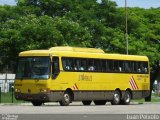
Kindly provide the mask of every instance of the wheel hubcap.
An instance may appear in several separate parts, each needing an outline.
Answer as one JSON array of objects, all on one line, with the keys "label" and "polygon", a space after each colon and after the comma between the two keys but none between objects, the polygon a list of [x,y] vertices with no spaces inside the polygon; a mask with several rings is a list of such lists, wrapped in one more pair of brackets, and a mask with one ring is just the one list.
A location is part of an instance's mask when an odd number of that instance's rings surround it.
[{"label": "wheel hubcap", "polygon": [[118,94],[114,94],[114,98],[116,102],[119,102],[120,96]]},{"label": "wheel hubcap", "polygon": [[130,101],[130,97],[128,93],[125,97],[125,101],[128,103]]},{"label": "wheel hubcap", "polygon": [[66,103],[70,102],[70,96],[68,94],[64,94],[64,98],[65,102],[68,102]]}]

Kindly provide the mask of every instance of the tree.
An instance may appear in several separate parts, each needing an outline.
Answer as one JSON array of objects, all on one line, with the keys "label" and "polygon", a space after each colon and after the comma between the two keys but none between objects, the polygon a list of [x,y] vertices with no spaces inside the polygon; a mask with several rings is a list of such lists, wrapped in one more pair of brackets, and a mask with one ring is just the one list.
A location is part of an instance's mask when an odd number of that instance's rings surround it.
[{"label": "tree", "polygon": [[[1,56],[8,56],[6,60],[2,60],[4,61],[11,60],[16,61],[18,53],[23,50],[38,49],[47,49],[52,46],[63,45],[77,46],[94,47],[101,48],[106,51],[112,53],[120,53],[125,54],[126,49],[125,30],[125,8],[116,8],[116,3],[109,0],[101,0],[101,2],[97,2],[97,0],[32,0],[17,0],[17,6],[0,6],[0,52]],[[132,8],[128,8],[128,16],[129,54],[147,55],[149,57],[151,65],[155,65],[155,61],[159,60],[160,56],[160,34],[160,8],[154,9]]]},{"label": "tree", "polygon": [[1,33],[0,40],[0,50],[1,56],[9,56],[5,59],[4,59],[3,63],[6,64],[11,60],[16,61],[19,52],[27,50],[38,49],[47,49],[53,46],[69,45],[78,46],[90,46],[90,38],[91,36],[87,29],[82,27],[77,23],[70,21],[66,20],[65,18],[61,18],[57,17],[54,18],[47,16],[36,17],[35,15],[31,15],[24,17],[24,16],[19,18],[18,20],[10,20],[5,23],[6,24],[1,24],[0,35]]}]

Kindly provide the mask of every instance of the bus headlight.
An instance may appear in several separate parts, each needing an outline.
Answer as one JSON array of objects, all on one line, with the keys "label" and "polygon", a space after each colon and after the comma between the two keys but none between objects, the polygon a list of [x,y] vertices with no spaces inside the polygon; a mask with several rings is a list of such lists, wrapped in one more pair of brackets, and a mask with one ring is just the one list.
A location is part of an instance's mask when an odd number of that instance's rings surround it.
[{"label": "bus headlight", "polygon": [[22,91],[18,88],[15,88],[15,92],[20,92]]}]

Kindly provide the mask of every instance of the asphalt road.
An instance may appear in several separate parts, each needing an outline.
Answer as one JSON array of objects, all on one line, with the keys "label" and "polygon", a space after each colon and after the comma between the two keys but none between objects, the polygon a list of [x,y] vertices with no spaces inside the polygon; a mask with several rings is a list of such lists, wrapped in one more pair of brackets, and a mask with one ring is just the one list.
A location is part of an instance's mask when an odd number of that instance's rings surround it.
[{"label": "asphalt road", "polygon": [[160,103],[145,103],[141,104],[137,103],[131,103],[131,105],[112,105],[109,103],[103,106],[97,106],[93,104],[89,106],[83,106],[82,103],[78,102],[73,102],[75,103],[70,104],[70,106],[61,106],[60,107],[58,103],[46,103],[45,105],[36,107],[31,105],[30,103],[20,104],[0,104],[0,120],[10,120],[14,118],[16,118],[14,120],[41,120],[75,120],[73,119],[80,120],[108,120],[106,119],[113,120],[127,120],[132,119],[132,118],[134,114],[139,115],[136,117],[144,117],[140,115],[156,115],[154,116],[150,116],[160,119]]}]

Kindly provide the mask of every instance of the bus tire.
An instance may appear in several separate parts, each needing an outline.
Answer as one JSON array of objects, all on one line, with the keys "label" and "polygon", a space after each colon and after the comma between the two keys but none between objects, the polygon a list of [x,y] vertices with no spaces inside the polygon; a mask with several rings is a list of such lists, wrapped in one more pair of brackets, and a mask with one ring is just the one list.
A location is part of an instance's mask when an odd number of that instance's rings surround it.
[{"label": "bus tire", "polygon": [[106,104],[106,100],[95,100],[94,103],[96,105],[105,105]]},{"label": "bus tire", "polygon": [[83,105],[90,105],[92,101],[86,100],[87,101],[82,101]]},{"label": "bus tire", "polygon": [[59,102],[61,106],[68,106],[71,102],[72,101],[71,96],[69,93],[70,92],[64,92],[62,100]]},{"label": "bus tire", "polygon": [[41,106],[42,104],[42,102],[38,101],[31,101],[32,105],[35,106]]},{"label": "bus tire", "polygon": [[131,93],[129,91],[125,91],[124,97],[123,97],[122,101],[121,101],[123,105],[129,105],[131,100]]},{"label": "bus tire", "polygon": [[112,105],[119,105],[120,104],[121,96],[119,91],[117,89],[115,92],[114,90],[113,99],[111,102]]}]

